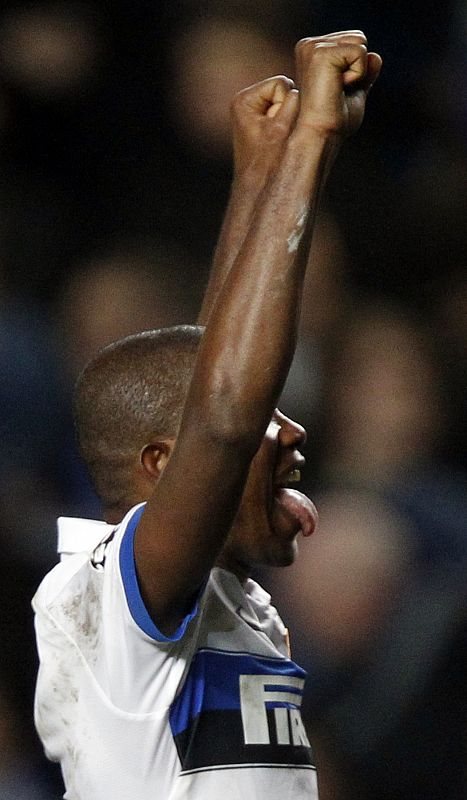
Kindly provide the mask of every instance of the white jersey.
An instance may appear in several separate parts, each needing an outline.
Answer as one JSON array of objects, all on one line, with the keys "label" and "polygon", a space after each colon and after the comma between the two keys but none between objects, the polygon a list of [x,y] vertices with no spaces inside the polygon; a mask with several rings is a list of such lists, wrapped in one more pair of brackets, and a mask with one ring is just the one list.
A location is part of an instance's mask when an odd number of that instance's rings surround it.
[{"label": "white jersey", "polygon": [[[305,673],[289,659],[286,630],[265,591],[250,579],[244,588],[232,573],[214,567],[195,607],[171,638],[159,632],[144,606],[138,586],[133,555],[133,536],[144,506],[137,506],[117,528],[85,520],[62,520],[60,549],[69,555],[45,577],[33,600],[40,662],[35,704],[35,722],[48,758],[61,762],[68,800],[290,800],[312,800],[317,797],[316,776],[310,747],[300,716],[300,709]],[[68,539],[83,536],[81,546]]]}]

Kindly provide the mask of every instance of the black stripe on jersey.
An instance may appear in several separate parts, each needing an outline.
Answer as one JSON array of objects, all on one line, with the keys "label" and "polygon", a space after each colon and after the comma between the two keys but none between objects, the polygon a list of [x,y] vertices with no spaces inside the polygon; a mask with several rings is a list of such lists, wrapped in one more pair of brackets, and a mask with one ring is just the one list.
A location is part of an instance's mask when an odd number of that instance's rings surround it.
[{"label": "black stripe on jersey", "polygon": [[[267,709],[267,716],[270,742],[266,744],[245,744],[241,714],[239,710],[217,710],[203,711],[193,719],[185,730],[174,737],[183,772],[192,771],[222,766],[231,767],[240,765],[249,766],[259,765],[264,766],[299,766],[312,768],[314,764],[311,747],[301,744],[278,744],[274,713],[274,709]],[[293,733],[291,732],[289,741],[293,742]]]},{"label": "black stripe on jersey", "polygon": [[182,775],[194,774],[200,772],[206,772],[221,771],[239,769],[291,769],[289,768],[298,769],[311,770],[316,771],[316,767],[312,765],[288,764],[257,763],[253,764],[236,764],[226,765],[207,767],[203,767],[191,770],[185,770],[180,773]]}]

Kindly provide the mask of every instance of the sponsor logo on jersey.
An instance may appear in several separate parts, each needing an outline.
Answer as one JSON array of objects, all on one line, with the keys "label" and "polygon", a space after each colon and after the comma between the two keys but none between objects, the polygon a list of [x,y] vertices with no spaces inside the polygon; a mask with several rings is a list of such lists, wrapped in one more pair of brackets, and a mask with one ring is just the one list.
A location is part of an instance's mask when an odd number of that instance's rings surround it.
[{"label": "sponsor logo on jersey", "polygon": [[225,767],[256,766],[281,766],[292,765],[313,768],[312,753],[300,714],[305,675],[304,671],[288,659],[258,657],[252,654],[204,649],[198,652],[192,663],[182,691],[173,704],[170,713],[170,724],[184,772]]},{"label": "sponsor logo on jersey", "polygon": [[[245,744],[271,744],[271,740],[279,745],[310,746],[301,718],[300,709],[304,684],[304,679],[290,675],[284,677],[267,674],[243,674],[239,676],[241,712]],[[268,716],[268,709],[273,710],[273,726]]]}]

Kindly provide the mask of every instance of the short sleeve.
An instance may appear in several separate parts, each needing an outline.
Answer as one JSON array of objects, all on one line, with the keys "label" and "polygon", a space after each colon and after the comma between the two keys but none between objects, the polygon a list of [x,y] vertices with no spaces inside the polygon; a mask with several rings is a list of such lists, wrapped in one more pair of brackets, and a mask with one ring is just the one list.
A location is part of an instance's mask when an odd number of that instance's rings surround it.
[{"label": "short sleeve", "polygon": [[158,642],[175,642],[182,639],[190,622],[196,615],[198,611],[198,602],[196,602],[173,635],[169,637],[164,635],[157,627],[147,610],[140,592],[134,555],[134,540],[137,527],[145,508],[145,503],[134,508],[125,519],[125,527],[119,545],[119,567],[128,609],[135,624],[148,636]]}]

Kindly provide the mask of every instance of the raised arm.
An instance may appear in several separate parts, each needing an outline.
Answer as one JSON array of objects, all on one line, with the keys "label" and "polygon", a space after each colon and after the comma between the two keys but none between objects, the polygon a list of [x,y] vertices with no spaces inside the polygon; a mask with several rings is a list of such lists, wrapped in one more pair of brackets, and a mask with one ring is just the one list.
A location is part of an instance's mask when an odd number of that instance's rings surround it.
[{"label": "raised arm", "polygon": [[[217,287],[216,297],[200,348],[176,446],[139,523],[135,541],[135,556],[142,595],[157,625],[164,630],[173,630],[187,611],[187,607],[212,566],[235,517],[251,463],[265,433],[293,357],[306,259],[300,256],[301,242],[306,231],[311,231],[323,182],[344,138],[355,131],[362,121],[367,91],[379,72],[380,58],[366,51],[364,35],[356,31],[300,41],[296,50],[300,94],[288,90],[275,118],[289,126],[277,159],[258,198],[248,231],[237,255]],[[237,220],[234,213],[229,228],[234,232]]]},{"label": "raised arm", "polygon": [[236,95],[231,106],[234,159],[234,174],[228,205],[214,255],[210,277],[197,323],[205,325],[217,297],[246,237],[258,200],[270,174],[278,166],[284,145],[294,125],[298,111],[298,98],[284,106],[284,102],[291,92],[298,95],[293,81],[285,76],[276,76],[249,87]]}]

